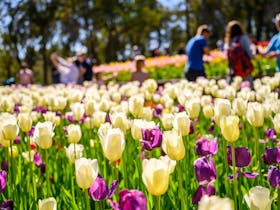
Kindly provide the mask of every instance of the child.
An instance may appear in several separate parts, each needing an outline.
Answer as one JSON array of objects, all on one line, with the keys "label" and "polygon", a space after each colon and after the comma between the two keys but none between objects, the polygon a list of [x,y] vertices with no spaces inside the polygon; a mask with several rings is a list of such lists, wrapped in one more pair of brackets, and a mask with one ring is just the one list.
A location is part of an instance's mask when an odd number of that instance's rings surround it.
[{"label": "child", "polygon": [[144,70],[145,62],[145,56],[141,55],[137,55],[137,57],[136,55],[134,59],[135,61],[136,67],[136,71],[132,72],[131,77],[131,81],[140,81],[138,82],[142,83],[146,80],[148,79],[148,75],[146,71]]},{"label": "child", "polygon": [[19,80],[20,84],[25,86],[29,84],[32,84],[33,82],[33,74],[32,70],[28,69],[26,63],[22,63],[21,67],[17,76]]}]

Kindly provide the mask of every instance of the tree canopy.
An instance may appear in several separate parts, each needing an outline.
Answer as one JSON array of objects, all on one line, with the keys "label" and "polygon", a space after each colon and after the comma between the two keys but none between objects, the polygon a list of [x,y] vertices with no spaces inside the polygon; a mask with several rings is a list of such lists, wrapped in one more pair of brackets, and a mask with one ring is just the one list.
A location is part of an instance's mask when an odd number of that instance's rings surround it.
[{"label": "tree canopy", "polygon": [[39,73],[45,84],[49,83],[49,55],[54,51],[64,56],[72,56],[77,46],[87,46],[89,57],[96,59],[96,63],[101,63],[128,59],[133,46],[137,45],[145,55],[150,56],[151,46],[162,48],[169,47],[171,51],[175,52],[181,43],[186,43],[189,38],[195,34],[198,25],[207,24],[212,28],[212,33],[210,44],[214,49],[217,39],[223,39],[226,23],[233,19],[240,20],[248,34],[252,34],[257,40],[267,40],[276,32],[272,19],[279,10],[279,2],[272,0],[198,0],[194,1],[184,0],[179,1],[177,6],[170,8],[164,7],[161,0],[71,0],[67,1],[61,0],[2,0],[0,4],[0,70],[2,79],[15,75],[21,62],[25,61],[31,69],[37,65],[43,70]]}]

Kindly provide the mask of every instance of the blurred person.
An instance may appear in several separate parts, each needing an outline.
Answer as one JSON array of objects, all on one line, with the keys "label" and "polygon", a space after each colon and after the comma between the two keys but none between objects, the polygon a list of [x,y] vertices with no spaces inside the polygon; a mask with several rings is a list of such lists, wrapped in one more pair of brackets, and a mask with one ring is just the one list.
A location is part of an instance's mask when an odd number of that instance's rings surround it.
[{"label": "blurred person", "polygon": [[64,84],[75,84],[78,82],[79,74],[79,70],[77,66],[76,66],[73,58],[67,58],[67,60],[66,60],[59,56],[55,53],[53,53],[52,55],[51,53],[50,59],[53,65],[57,70],[59,72],[60,78],[60,82]]},{"label": "blurred person", "polygon": [[179,48],[178,46],[177,54],[181,55],[186,53],[185,50],[184,43],[180,43]]},{"label": "blurred person", "polygon": [[95,72],[94,77],[94,84],[95,82],[98,86],[99,87],[103,85],[106,85],[108,82],[109,81],[115,78],[117,78],[115,77],[119,74],[117,72],[113,72],[111,76],[104,77],[103,74],[103,72],[99,71],[97,72]]},{"label": "blurred person", "polygon": [[33,74],[32,70],[28,68],[26,63],[23,62],[21,65],[20,69],[17,75],[18,80],[21,85],[25,85],[25,86],[29,84],[33,84]]},{"label": "blurred person", "polygon": [[81,84],[85,81],[92,81],[93,77],[93,66],[90,60],[87,56],[87,50],[85,49],[79,49],[76,53],[77,58],[76,63],[76,64],[78,67],[79,71],[79,75],[80,77],[78,83]]},{"label": "blurred person", "polygon": [[275,20],[274,20],[276,28],[277,28],[278,32],[278,33],[273,36],[270,41],[266,51],[265,56],[269,58],[276,58],[277,60],[277,72],[280,72],[280,13],[279,13],[275,16]]},{"label": "blurred person", "polygon": [[131,77],[131,81],[140,81],[138,82],[142,83],[146,80],[148,79],[148,73],[144,70],[145,64],[145,56],[141,55],[136,55],[134,61],[135,59],[136,71],[132,72]]},{"label": "blurred person", "polygon": [[186,46],[186,50],[188,58],[187,65],[186,63],[185,70],[185,76],[187,80],[192,81],[196,81],[197,78],[201,76],[206,78],[205,68],[204,70],[203,61],[203,54],[209,54],[210,51],[207,44],[207,40],[209,39],[210,34],[210,30],[209,30],[207,25],[202,25],[198,27],[196,36],[195,36],[189,40]]},{"label": "blurred person", "polygon": [[250,84],[252,89],[253,83],[253,79],[252,75],[253,67],[251,60],[254,57],[250,48],[251,43],[248,37],[243,31],[242,27],[239,21],[233,20],[228,23],[226,28],[225,43],[225,50],[227,50],[227,54],[229,66],[228,83],[232,83],[231,82],[235,76],[241,76],[243,80],[244,81],[248,81]]}]

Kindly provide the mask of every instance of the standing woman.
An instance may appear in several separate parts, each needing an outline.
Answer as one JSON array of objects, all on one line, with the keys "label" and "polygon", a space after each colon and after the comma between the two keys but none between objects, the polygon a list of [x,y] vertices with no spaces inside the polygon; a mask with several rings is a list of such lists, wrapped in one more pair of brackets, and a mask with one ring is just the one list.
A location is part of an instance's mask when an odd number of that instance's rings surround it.
[{"label": "standing woman", "polygon": [[251,60],[253,57],[252,53],[250,49],[250,42],[248,36],[244,34],[242,27],[239,21],[233,20],[227,24],[225,39],[225,50],[227,50],[229,69],[228,81],[230,84],[234,76],[241,76],[243,80],[243,81],[247,81],[251,83],[250,84],[251,88],[253,88],[253,79],[252,75],[253,67]]}]

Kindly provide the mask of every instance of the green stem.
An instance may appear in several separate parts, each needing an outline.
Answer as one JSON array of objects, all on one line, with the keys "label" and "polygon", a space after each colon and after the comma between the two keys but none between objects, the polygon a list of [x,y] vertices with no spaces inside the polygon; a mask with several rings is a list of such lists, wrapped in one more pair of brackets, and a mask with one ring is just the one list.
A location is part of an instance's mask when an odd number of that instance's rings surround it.
[{"label": "green stem", "polygon": [[160,197],[161,199],[160,195],[158,196],[156,196],[156,210],[161,210],[161,206],[160,201],[161,200]]},{"label": "green stem", "polygon": [[10,165],[9,163],[10,167],[10,173],[11,171],[10,178],[11,176],[10,181],[10,183],[11,189],[9,197],[11,197],[13,199],[14,192],[13,194],[14,188],[14,179],[13,164],[13,160],[12,147],[12,143],[14,142],[10,141]]},{"label": "green stem", "polygon": [[125,186],[123,187],[128,188],[129,188],[128,183],[127,168],[127,158],[126,154],[127,154],[126,152],[123,156],[123,170],[124,180]]},{"label": "green stem", "polygon": [[234,203],[235,209],[237,209],[236,207],[238,206],[236,194],[237,192],[237,187],[236,172],[236,161],[235,157],[234,144],[232,144],[231,149],[232,159],[233,175],[233,183],[234,187],[233,189]]},{"label": "green stem", "polygon": [[280,210],[280,188],[278,188],[277,199],[277,210]]},{"label": "green stem", "polygon": [[186,210],[185,201],[184,191],[183,189],[182,174],[180,162],[177,162],[177,169],[179,184],[179,190],[181,201],[181,210]]},{"label": "green stem", "polygon": [[85,201],[86,205],[86,210],[91,210],[90,206],[90,202],[87,189],[84,189],[85,197],[85,199],[86,203]]},{"label": "green stem", "polygon": [[45,154],[46,169],[46,178],[47,192],[47,196],[49,197],[51,196],[50,189],[50,185],[49,180],[50,182],[49,177],[49,170],[50,168],[48,164],[48,152],[45,148],[44,152]]}]

